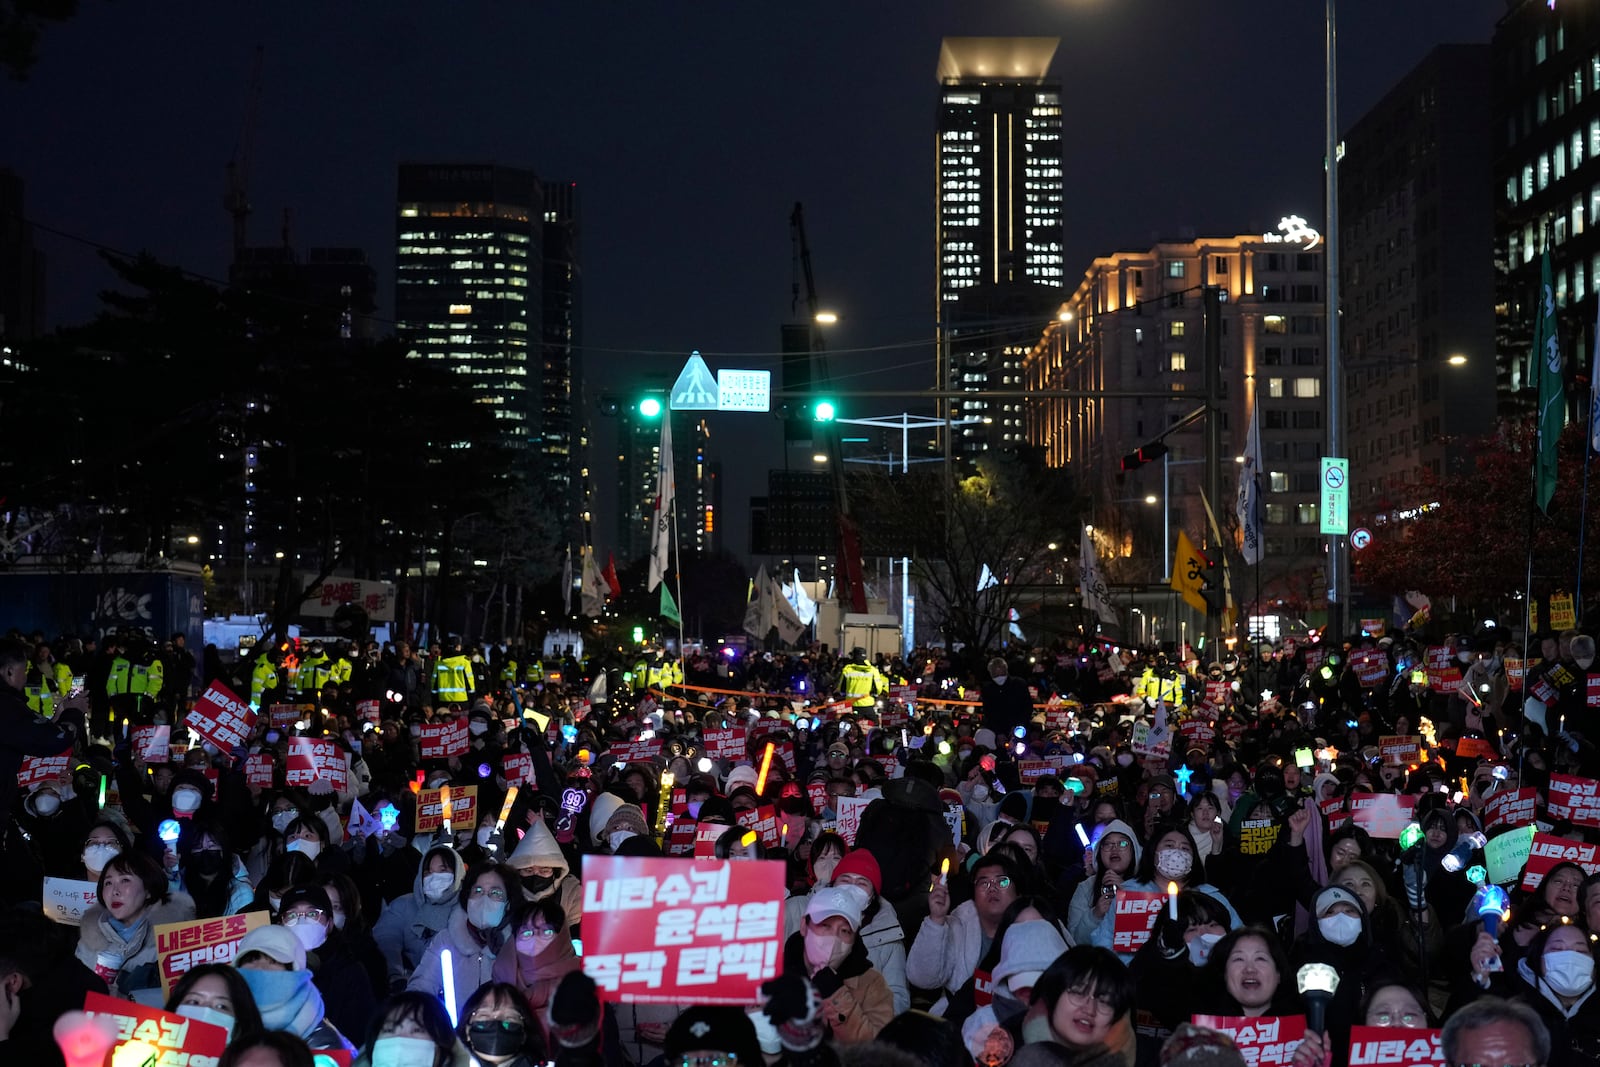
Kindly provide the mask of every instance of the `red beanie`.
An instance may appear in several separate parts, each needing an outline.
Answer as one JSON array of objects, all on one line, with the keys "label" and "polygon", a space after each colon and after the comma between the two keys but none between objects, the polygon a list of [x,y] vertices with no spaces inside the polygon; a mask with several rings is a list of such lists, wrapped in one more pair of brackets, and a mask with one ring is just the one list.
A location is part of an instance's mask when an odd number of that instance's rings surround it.
[{"label": "red beanie", "polygon": [[882,895],[882,877],[878,862],[870,852],[864,849],[856,849],[846,854],[837,865],[833,875],[833,884],[837,885],[840,876],[850,874],[866,878],[872,886],[875,894]]}]

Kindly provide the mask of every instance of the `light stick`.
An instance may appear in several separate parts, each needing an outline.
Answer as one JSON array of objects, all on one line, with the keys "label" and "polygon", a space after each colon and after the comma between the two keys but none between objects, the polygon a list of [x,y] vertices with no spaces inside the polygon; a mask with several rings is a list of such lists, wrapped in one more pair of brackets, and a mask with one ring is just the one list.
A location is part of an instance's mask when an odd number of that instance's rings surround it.
[{"label": "light stick", "polygon": [[1333,966],[1325,963],[1310,963],[1303,966],[1296,975],[1299,992],[1306,1003],[1306,1030],[1320,1034],[1325,1033],[1326,1010],[1339,984],[1339,973]]},{"label": "light stick", "polygon": [[1083,847],[1087,851],[1090,847],[1090,839],[1082,823],[1078,823],[1075,828],[1078,836]]},{"label": "light stick", "polygon": [[129,736],[129,719],[125,716],[122,723],[122,734],[123,740],[127,740]]},{"label": "light stick", "polygon": [[105,1016],[91,1016],[81,1011],[70,1011],[60,1016],[53,1025],[52,1035],[64,1058],[67,1067],[101,1067],[105,1060],[107,1051],[116,1043],[117,1037],[114,1024]]},{"label": "light stick", "polygon": [[1496,885],[1486,884],[1476,894],[1477,911],[1484,924],[1484,928],[1491,938],[1498,938],[1500,923],[1509,911],[1509,899],[1504,889]]},{"label": "light stick", "polygon": [[451,802],[451,787],[447,784],[440,789],[441,799],[441,808],[443,832],[447,836],[452,833],[451,822],[452,807]]},{"label": "light stick", "polygon": [[98,807],[103,810],[105,806],[107,793],[107,776],[103,774],[100,777]]},{"label": "light stick", "polygon": [[442,976],[444,1006],[450,1018],[452,1027],[458,1026],[458,1015],[451,963],[451,952],[447,947],[441,950],[440,963]]},{"label": "light stick", "polygon": [[497,834],[503,832],[503,827],[508,818],[520,788],[514,785],[509,787],[498,816],[495,830]]},{"label": "light stick", "polygon": [[670,816],[671,797],[675,779],[671,771],[665,771],[661,774],[655,832],[658,844],[664,843],[668,823]]},{"label": "light stick", "polygon": [[763,794],[768,775],[775,746],[774,742],[767,741],[765,747],[756,790],[758,796]]},{"label": "light stick", "polygon": [[940,872],[939,883],[942,886],[947,885],[947,876],[951,860],[947,857],[942,860]]}]

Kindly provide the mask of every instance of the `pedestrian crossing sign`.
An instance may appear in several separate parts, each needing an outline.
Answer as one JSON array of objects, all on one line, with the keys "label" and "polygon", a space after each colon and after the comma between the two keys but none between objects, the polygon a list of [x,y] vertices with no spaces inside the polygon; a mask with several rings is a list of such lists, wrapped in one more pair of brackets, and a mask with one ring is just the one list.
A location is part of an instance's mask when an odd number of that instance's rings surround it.
[{"label": "pedestrian crossing sign", "polygon": [[670,390],[669,405],[672,410],[717,410],[719,398],[718,384],[698,350],[694,351],[686,362],[680,374]]}]

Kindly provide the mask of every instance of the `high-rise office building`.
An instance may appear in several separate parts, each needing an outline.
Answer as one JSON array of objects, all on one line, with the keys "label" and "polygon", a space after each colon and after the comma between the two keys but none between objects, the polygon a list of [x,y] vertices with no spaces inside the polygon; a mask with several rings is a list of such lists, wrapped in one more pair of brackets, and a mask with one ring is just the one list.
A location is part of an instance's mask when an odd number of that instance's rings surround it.
[{"label": "high-rise office building", "polygon": [[1483,118],[1490,111],[1490,51],[1488,45],[1448,45],[1435,49],[1345,133],[1346,152],[1340,163],[1341,334],[1352,508],[1379,523],[1388,512],[1409,513],[1422,503],[1414,491],[1425,479],[1441,477],[1464,462],[1473,439],[1492,432],[1495,408],[1494,226],[1491,169],[1493,131]]},{"label": "high-rise office building", "polygon": [[327,331],[325,335],[360,341],[375,341],[380,333],[375,317],[377,277],[361,248],[311,248],[303,262],[291,246],[241,247],[229,269],[229,285],[277,300],[279,312],[299,318],[315,332]]},{"label": "high-rise office building", "polygon": [[945,38],[937,71],[940,87],[936,173],[938,363],[936,388],[974,394],[942,405],[946,417],[971,421],[952,429],[951,452],[958,455],[1019,443],[1026,437],[1022,402],[1012,399],[985,399],[984,390],[1020,387],[1024,357],[1064,294],[1061,85],[1049,79],[1049,68],[1059,42],[1057,38]]},{"label": "high-rise office building", "polygon": [[581,347],[581,260],[579,242],[578,191],[576,182],[548,182],[544,188],[543,229],[541,391],[538,447],[544,466],[542,478],[559,510],[560,524],[569,542],[583,543],[587,430],[582,422],[584,413]]},{"label": "high-rise office building", "polygon": [[24,207],[24,184],[21,177],[9,169],[0,169],[0,341],[9,344],[30,340],[44,332],[45,312],[45,262],[43,254],[35,247],[32,226],[27,222]]},{"label": "high-rise office building", "polygon": [[[671,418],[678,554],[684,559],[711,554],[718,543],[719,467],[708,459],[710,434],[704,411],[671,412],[645,418],[633,405],[617,411],[617,465],[618,479],[616,553],[619,560],[633,561],[647,554],[651,546],[651,526],[654,510],[660,459],[661,418]],[[668,382],[661,382],[660,392],[664,399]]]}]

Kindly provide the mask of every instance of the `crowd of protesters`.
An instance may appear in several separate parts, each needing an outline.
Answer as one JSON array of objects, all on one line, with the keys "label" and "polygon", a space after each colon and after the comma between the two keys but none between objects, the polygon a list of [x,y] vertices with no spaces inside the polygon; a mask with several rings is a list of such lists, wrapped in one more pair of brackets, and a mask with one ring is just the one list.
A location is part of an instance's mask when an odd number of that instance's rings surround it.
[{"label": "crowd of protesters", "polygon": [[[60,1062],[51,1026],[98,991],[225,1027],[225,1064],[304,1066],[318,1050],[377,1067],[483,1064],[1094,1064],[1350,1064],[1352,1026],[1434,1030],[1446,1064],[1600,1064],[1600,1005],[1592,999],[1600,904],[1599,819],[1572,812],[1551,776],[1600,777],[1600,755],[1586,733],[1600,683],[1593,638],[1573,632],[1520,637],[1488,625],[1469,635],[1250,643],[1204,661],[1186,647],[1130,649],[1100,638],[979,658],[923,649],[904,657],[730,648],[549,658],[513,648],[318,643],[252,651],[231,665],[137,636],[86,643],[14,636],[0,643],[0,789],[6,789],[0,924],[0,1047],[30,1064]],[[617,1002],[584,973],[584,856],[666,856],[688,827],[719,826],[717,858],[783,865],[782,954],[757,1003],[745,1008]],[[247,743],[230,754],[196,735],[161,762],[134,746],[138,726],[167,723],[181,743],[185,708],[214,681],[259,709]],[[231,962],[194,966],[163,995],[153,931],[159,924],[255,912],[271,919],[245,936]],[[1574,849],[1527,890],[1520,865],[1497,892],[1487,875],[1494,839],[1529,825]],[[347,758],[347,783],[285,788],[285,750],[294,735],[334,740]],[[419,790],[477,785],[474,821],[417,833]],[[1304,1039],[1267,1052],[1206,1021],[1307,1017]],[[47,919],[39,905],[44,878],[92,881],[96,898],[76,926]],[[423,760],[418,743],[426,725],[463,718],[469,730],[464,754]],[[68,773],[18,787],[23,761],[71,747]],[[1153,923],[1131,935],[1117,902],[1154,894]],[[510,757],[526,754],[531,772],[500,823]],[[1298,980],[1309,964],[1331,964],[1337,988],[1303,996]],[[776,846],[747,831],[748,815],[770,805],[782,829]],[[1494,822],[1495,801],[1533,789],[1527,817]],[[741,752],[707,752],[705,733],[743,727]],[[660,739],[660,756],[628,763],[615,751],[640,739]],[[275,769],[270,787],[246,780],[244,761],[264,754]],[[1377,811],[1406,813],[1403,828],[1367,818]],[[266,713],[280,703],[304,709],[289,722]]]}]

